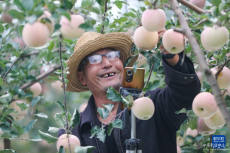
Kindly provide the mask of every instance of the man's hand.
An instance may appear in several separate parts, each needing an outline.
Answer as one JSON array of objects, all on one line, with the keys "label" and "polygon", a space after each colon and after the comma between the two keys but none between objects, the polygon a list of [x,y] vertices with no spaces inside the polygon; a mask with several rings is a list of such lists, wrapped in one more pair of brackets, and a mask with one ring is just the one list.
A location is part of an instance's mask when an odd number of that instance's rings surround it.
[{"label": "man's hand", "polygon": [[[167,63],[171,66],[173,66],[177,64],[179,60],[179,55],[177,54],[171,59],[166,59]],[[166,29],[165,28],[160,31],[158,31],[158,42],[159,44],[160,39],[163,35],[165,33]],[[164,44],[162,44],[159,49],[162,51],[165,49],[163,45]],[[167,51],[164,51],[163,55],[164,54],[171,54]]]}]

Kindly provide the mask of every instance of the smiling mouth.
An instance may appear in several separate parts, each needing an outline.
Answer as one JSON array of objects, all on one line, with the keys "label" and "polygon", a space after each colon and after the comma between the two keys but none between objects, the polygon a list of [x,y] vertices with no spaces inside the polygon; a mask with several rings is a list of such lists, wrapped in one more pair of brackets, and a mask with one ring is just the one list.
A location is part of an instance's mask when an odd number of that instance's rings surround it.
[{"label": "smiling mouth", "polygon": [[99,77],[103,78],[106,78],[114,76],[116,73],[111,72],[113,73],[108,73],[101,76]]}]

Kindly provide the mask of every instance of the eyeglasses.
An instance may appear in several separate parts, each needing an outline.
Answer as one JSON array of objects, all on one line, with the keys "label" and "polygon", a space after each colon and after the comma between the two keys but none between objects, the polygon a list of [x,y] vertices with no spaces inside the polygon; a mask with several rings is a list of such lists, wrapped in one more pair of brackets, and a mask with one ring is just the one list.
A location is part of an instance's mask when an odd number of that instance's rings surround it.
[{"label": "eyeglasses", "polygon": [[118,59],[120,56],[120,51],[111,51],[105,54],[94,55],[87,57],[87,60],[85,61],[81,64],[80,63],[78,71],[80,71],[85,63],[86,63],[86,61],[89,60],[90,64],[98,64],[102,62],[103,58],[104,55],[109,61],[112,61]]}]

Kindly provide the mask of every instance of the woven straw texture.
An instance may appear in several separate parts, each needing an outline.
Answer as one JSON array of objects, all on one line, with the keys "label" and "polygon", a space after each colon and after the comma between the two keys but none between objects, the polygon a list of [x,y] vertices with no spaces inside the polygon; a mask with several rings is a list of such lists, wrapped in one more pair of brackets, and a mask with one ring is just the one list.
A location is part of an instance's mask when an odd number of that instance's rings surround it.
[{"label": "woven straw texture", "polygon": [[[66,87],[67,92],[68,91],[75,92],[81,92],[89,90],[86,86],[82,85],[77,78],[78,67],[82,59],[93,52],[99,49],[106,48],[113,48],[120,51],[120,58],[123,63],[131,56],[130,54],[130,50],[131,50],[133,45],[133,41],[132,37],[127,34],[119,32],[110,33],[106,34],[102,34],[94,32],[85,32],[78,40],[75,46],[74,51],[74,52],[69,59],[68,58],[67,64],[69,68],[69,74],[67,74],[67,78],[69,81]],[[138,56],[135,56],[128,65],[129,67],[133,66],[133,65],[137,59]]]}]

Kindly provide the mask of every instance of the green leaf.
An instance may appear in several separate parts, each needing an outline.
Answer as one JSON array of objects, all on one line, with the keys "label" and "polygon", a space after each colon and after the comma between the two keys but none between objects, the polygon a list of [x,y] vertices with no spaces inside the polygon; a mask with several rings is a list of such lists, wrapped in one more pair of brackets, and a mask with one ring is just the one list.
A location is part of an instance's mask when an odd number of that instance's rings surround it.
[{"label": "green leaf", "polygon": [[88,24],[84,23],[80,25],[79,28],[81,28],[85,30],[86,31],[92,31],[93,30],[93,26],[92,26]]},{"label": "green leaf", "polygon": [[73,6],[73,4],[69,1],[65,0],[64,2],[63,0],[63,4],[64,8],[68,9],[66,10],[71,10]]},{"label": "green leaf", "polygon": [[69,13],[67,12],[63,12],[63,14],[61,15],[64,15],[70,22],[71,20],[71,18]]},{"label": "green leaf", "polygon": [[33,98],[33,100],[31,102],[31,106],[34,107],[37,103],[37,102],[41,100],[41,96],[40,96]]},{"label": "green leaf", "polygon": [[4,138],[8,138],[8,139],[12,138],[12,135],[8,132],[6,132],[2,134],[1,137]]},{"label": "green leaf", "polygon": [[53,127],[49,127],[48,131],[52,133],[57,133],[59,130],[59,128]]},{"label": "green leaf", "polygon": [[63,118],[64,116],[64,112],[63,114],[61,113],[56,113],[54,117],[55,120],[57,124],[63,128],[64,128],[66,123],[65,124],[65,119]]},{"label": "green leaf", "polygon": [[58,153],[65,153],[65,150],[63,146],[60,146]]},{"label": "green leaf", "polygon": [[0,153],[16,153],[16,151],[11,149],[2,149],[4,150],[0,150]]},{"label": "green leaf", "polygon": [[63,112],[65,112],[65,108],[63,103],[59,101],[54,102],[61,108]]},{"label": "green leaf", "polygon": [[120,10],[122,8],[122,4],[124,4],[129,5],[129,4],[123,1],[116,0],[114,3]]},{"label": "green leaf", "polygon": [[116,19],[115,18],[113,23],[117,23],[122,24],[120,23],[125,22],[129,19],[125,17],[120,17],[122,18]]},{"label": "green leaf", "polygon": [[105,129],[100,129],[98,133],[97,134],[97,138],[104,143],[105,141],[106,136]]},{"label": "green leaf", "polygon": [[10,132],[11,130],[10,131],[10,126],[9,122],[2,122],[0,125],[0,129],[4,132]]},{"label": "green leaf", "polygon": [[22,0],[22,4],[25,9],[30,10],[33,8],[34,4],[34,0]]},{"label": "green leaf", "polygon": [[100,128],[97,126],[94,127],[90,130],[91,134],[90,139],[91,139],[99,132]]},{"label": "green leaf", "polygon": [[100,108],[100,106],[97,110],[97,111],[102,118],[102,119],[106,119],[108,117],[109,113],[109,111],[105,108]]},{"label": "green leaf", "polygon": [[50,51],[48,51],[46,55],[46,60],[49,61],[54,57],[54,54]]},{"label": "green leaf", "polygon": [[39,130],[39,135],[41,138],[42,139],[46,141],[48,143],[55,143],[58,139],[55,137],[54,137],[51,135],[47,133],[45,133]]},{"label": "green leaf", "polygon": [[49,52],[50,51],[54,48],[55,44],[54,45],[54,40],[53,40],[51,41],[50,42],[48,48]]},{"label": "green leaf", "polygon": [[121,96],[113,87],[109,87],[107,91],[107,95],[106,93],[107,98],[113,101],[122,101],[122,97]]},{"label": "green leaf", "polygon": [[114,128],[113,129],[113,124],[111,122],[108,126],[107,131],[108,136],[110,136],[112,132],[112,131]]},{"label": "green leaf", "polygon": [[155,81],[148,83],[147,86],[142,90],[145,92],[149,90],[153,90],[159,87],[160,83],[160,81],[159,80],[155,80]]},{"label": "green leaf", "polygon": [[8,10],[8,13],[12,18],[16,18],[20,20],[23,20],[25,16],[23,13],[13,9],[12,8],[9,12]]},{"label": "green leaf", "polygon": [[17,125],[13,124],[12,124],[15,129],[17,130],[20,135],[21,135],[25,132],[24,129]]},{"label": "green leaf", "polygon": [[73,115],[71,119],[71,123],[73,124],[69,125],[73,128],[79,124],[80,122],[80,115],[78,111],[76,110],[78,109],[75,109]]},{"label": "green leaf", "polygon": [[24,11],[24,8],[21,2],[19,1],[21,0],[14,0],[13,4],[14,3],[21,11]]},{"label": "green leaf", "polygon": [[[0,62],[0,66],[4,69],[5,69],[5,65],[6,66],[1,60]],[[3,79],[1,77],[0,80],[0,86],[1,84],[2,83],[3,83]],[[2,82],[1,81],[2,79]]]},{"label": "green leaf", "polygon": [[210,3],[211,3],[217,7],[219,7],[219,5],[221,2],[221,0],[211,0]]},{"label": "green leaf", "polygon": [[106,104],[108,105],[103,104],[104,107],[110,112],[111,112],[114,106],[113,104]]},{"label": "green leaf", "polygon": [[37,120],[36,118],[35,120],[32,120],[31,123],[30,121],[26,127],[26,131],[28,132],[29,131],[33,128],[33,126]]},{"label": "green leaf", "polygon": [[14,112],[16,112],[16,110],[12,109],[7,109],[5,112],[4,110],[2,114],[2,118],[3,118],[8,115]]},{"label": "green leaf", "polygon": [[[4,79],[0,78],[0,86],[3,84],[3,80]],[[1,61],[0,64],[1,66]]]},{"label": "green leaf", "polygon": [[18,105],[19,107],[22,111],[27,109],[28,105],[29,104],[21,103],[16,103],[17,107]]},{"label": "green leaf", "polygon": [[46,114],[42,113],[39,113],[37,114],[34,115],[41,118],[48,118],[48,116]]},{"label": "green leaf", "polygon": [[4,26],[2,25],[0,25],[0,33],[3,33],[4,29]]},{"label": "green leaf", "polygon": [[96,0],[99,5],[102,6],[101,0]]},{"label": "green leaf", "polygon": [[112,124],[113,128],[116,128],[123,129],[123,121],[121,119],[117,119],[113,121]]},{"label": "green leaf", "polygon": [[77,153],[92,153],[92,151],[97,147],[91,146],[85,146],[87,147],[79,146],[75,146],[74,152]]},{"label": "green leaf", "polygon": [[187,112],[186,108],[183,108],[179,111],[174,112],[177,114],[183,113],[187,113]]}]

